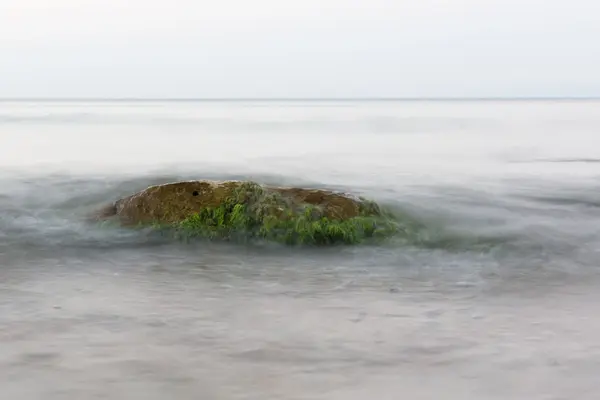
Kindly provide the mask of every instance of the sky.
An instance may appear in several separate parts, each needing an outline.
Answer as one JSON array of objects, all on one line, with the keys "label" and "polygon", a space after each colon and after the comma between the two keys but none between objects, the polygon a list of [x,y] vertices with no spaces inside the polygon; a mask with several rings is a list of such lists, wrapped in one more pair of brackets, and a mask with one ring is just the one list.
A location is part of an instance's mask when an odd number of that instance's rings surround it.
[{"label": "sky", "polygon": [[115,0],[0,0],[0,98],[354,98],[477,97],[582,97],[600,96],[600,0]]}]

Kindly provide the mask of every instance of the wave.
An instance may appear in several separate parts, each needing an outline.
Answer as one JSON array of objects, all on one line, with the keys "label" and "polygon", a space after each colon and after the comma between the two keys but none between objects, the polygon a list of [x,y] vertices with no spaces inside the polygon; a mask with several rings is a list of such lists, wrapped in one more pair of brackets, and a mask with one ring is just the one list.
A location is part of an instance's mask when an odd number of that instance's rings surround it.
[{"label": "wave", "polygon": [[550,158],[546,159],[540,159],[529,162],[553,163],[589,163],[593,164],[596,163],[600,163],[600,159],[596,158]]},{"label": "wave", "polygon": [[484,129],[488,131],[499,129],[497,124],[485,119],[450,117],[392,117],[388,116],[354,117],[350,116],[326,117],[317,117],[307,120],[304,116],[268,119],[236,116],[236,118],[207,116],[205,114],[162,112],[158,109],[152,111],[143,110],[138,113],[131,110],[127,113],[110,111],[110,107],[103,111],[70,112],[64,111],[38,113],[31,111],[27,113],[0,113],[0,124],[15,124],[74,125],[150,125],[187,126],[225,133],[232,131],[284,132],[290,129],[308,134],[312,132],[363,132],[367,130],[371,133],[400,133],[405,134],[443,132],[453,129]]},{"label": "wave", "polygon": [[54,175],[41,178],[20,179],[4,186],[13,188],[9,193],[0,193],[0,230],[5,238],[4,245],[27,247],[37,246],[46,247],[116,249],[155,246],[163,246],[171,241],[150,230],[132,230],[115,227],[108,228],[87,222],[86,217],[96,210],[120,198],[152,185],[183,180],[196,179],[200,176],[204,179],[229,180],[253,180],[270,185],[314,187],[351,192],[371,198],[395,215],[400,226],[400,233],[379,246],[390,248],[400,248],[413,247],[425,249],[436,249],[452,252],[470,251],[485,252],[517,242],[519,238],[508,233],[472,231],[452,228],[450,218],[435,218],[433,210],[416,207],[417,200],[404,199],[397,193],[390,196],[389,190],[382,196],[383,191],[375,192],[371,189],[331,185],[275,175],[250,176],[242,174],[205,173],[192,173],[176,174],[168,173],[120,178],[96,176],[74,178],[67,175]]}]

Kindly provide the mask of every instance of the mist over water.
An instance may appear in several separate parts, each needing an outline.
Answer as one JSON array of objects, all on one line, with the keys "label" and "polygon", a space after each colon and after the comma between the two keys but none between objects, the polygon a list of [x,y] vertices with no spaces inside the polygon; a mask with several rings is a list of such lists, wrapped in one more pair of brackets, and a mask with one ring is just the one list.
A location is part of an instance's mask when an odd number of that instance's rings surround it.
[{"label": "mist over water", "polygon": [[[600,248],[600,101],[420,102],[128,102],[110,102],[0,102],[0,371],[0,389],[6,398],[33,399],[111,398],[143,399],[352,399],[409,397],[413,399],[595,399],[600,390],[600,325],[594,317],[598,296]],[[190,244],[172,242],[137,231],[101,228],[87,223],[85,217],[102,206],[149,186],[184,179],[251,179],[268,184],[338,189],[369,197],[391,208],[415,230],[380,246],[337,247],[324,249],[205,242]]]}]

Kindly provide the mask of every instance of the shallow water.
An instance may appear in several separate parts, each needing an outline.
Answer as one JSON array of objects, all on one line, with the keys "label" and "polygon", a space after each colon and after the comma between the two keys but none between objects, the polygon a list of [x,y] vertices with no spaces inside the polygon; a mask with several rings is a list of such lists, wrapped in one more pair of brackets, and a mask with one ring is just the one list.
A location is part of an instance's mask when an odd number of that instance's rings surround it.
[{"label": "shallow water", "polygon": [[[352,399],[409,397],[413,399],[595,399],[600,391],[600,325],[594,317],[599,297],[600,223],[600,102],[588,101],[420,102],[0,102],[0,371],[0,388],[5,398],[32,399],[108,398],[113,399]],[[406,222],[421,227],[413,234],[379,246],[292,249],[279,246],[212,243],[179,244],[153,238],[138,232],[102,229],[85,223],[85,215],[101,206],[152,184],[193,178],[253,179],[263,183],[335,188],[364,195],[394,208]]]}]

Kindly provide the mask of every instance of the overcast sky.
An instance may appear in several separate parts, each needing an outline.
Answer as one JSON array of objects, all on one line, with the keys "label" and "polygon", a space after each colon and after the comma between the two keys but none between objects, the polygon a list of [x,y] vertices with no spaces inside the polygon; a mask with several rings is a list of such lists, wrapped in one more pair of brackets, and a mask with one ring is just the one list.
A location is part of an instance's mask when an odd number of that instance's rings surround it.
[{"label": "overcast sky", "polygon": [[600,96],[600,0],[0,0],[0,97],[109,97],[164,98],[311,97],[449,97]]}]

